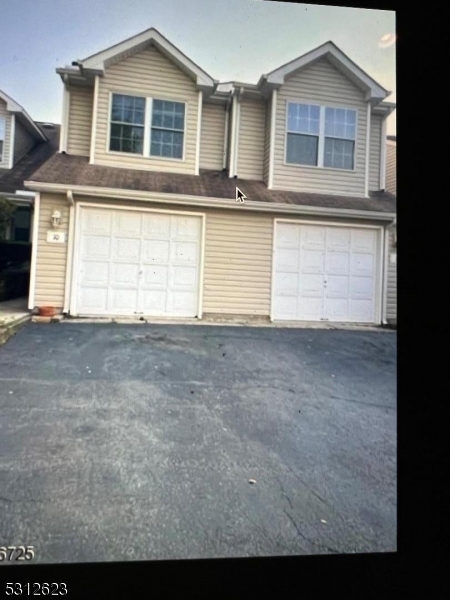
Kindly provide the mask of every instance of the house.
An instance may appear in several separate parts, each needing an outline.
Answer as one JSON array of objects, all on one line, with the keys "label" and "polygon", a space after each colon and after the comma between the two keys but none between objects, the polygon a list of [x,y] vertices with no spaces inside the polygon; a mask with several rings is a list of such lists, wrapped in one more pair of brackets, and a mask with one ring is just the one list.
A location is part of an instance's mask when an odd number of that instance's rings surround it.
[{"label": "house", "polygon": [[396,215],[396,198],[385,190],[386,118],[396,107],[385,100],[390,94],[330,41],[261,77],[256,84],[217,81],[153,28],[57,71],[65,87],[60,150],[26,181],[26,187],[37,194],[29,309],[50,304],[66,315],[78,316],[150,316],[206,318],[253,318],[277,321],[314,320],[385,324],[395,316],[388,313],[387,297],[390,286],[388,259],[392,242],[390,230]]},{"label": "house", "polygon": [[24,182],[38,168],[57,150],[59,127],[49,123],[42,123],[34,121],[21,105],[8,96],[4,91],[0,90],[0,198],[5,198],[9,200],[17,207],[6,233],[6,239],[10,241],[31,242],[34,192],[25,189]]}]

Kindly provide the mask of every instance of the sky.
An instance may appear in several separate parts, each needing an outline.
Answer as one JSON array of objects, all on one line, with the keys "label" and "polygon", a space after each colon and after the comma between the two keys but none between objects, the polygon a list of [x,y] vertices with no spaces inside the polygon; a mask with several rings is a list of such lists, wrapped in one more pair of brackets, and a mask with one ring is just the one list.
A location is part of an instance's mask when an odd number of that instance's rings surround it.
[{"label": "sky", "polygon": [[[322,5],[289,3],[258,0],[0,0],[0,38],[3,42],[0,57],[0,88],[23,106],[34,120],[61,123],[63,85],[55,69],[88,56],[153,26],[215,79],[222,81],[235,80],[255,84],[260,76],[330,40],[380,84],[393,93],[386,100],[396,102],[395,12]],[[396,135],[396,110],[387,120],[387,134]]]}]

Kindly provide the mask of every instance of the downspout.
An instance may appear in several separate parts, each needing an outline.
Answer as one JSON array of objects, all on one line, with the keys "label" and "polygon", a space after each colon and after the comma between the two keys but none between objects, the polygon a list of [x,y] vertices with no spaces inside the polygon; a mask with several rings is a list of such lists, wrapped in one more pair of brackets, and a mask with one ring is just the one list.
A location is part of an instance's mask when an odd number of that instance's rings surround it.
[{"label": "downspout", "polygon": [[237,96],[236,91],[237,90],[233,89],[232,94],[232,107],[231,130],[230,150],[229,171],[229,177],[232,178],[235,174],[234,170],[235,160],[236,132],[237,103]]},{"label": "downspout", "polygon": [[35,307],[35,296],[36,274],[37,261],[38,241],[39,227],[40,205],[40,192],[36,192],[35,197],[33,215],[32,249],[30,269],[30,280],[29,289],[28,308],[32,311]]},{"label": "downspout", "polygon": [[387,119],[390,113],[389,112],[382,118],[381,131],[381,136],[382,144],[381,142],[380,165],[380,169],[379,180],[380,190],[385,190],[386,182],[386,137]]},{"label": "downspout", "polygon": [[225,107],[225,123],[224,140],[223,163],[223,169],[226,170],[228,165],[228,144],[229,130],[230,126],[229,117],[231,101],[231,95],[227,100]]},{"label": "downspout", "polygon": [[69,118],[70,92],[68,89],[68,77],[66,73],[63,78],[64,83],[63,100],[63,106],[62,123],[60,135],[60,143],[59,152],[62,153],[67,151],[68,128]]},{"label": "downspout", "polygon": [[72,190],[67,190],[67,199],[69,206],[69,225],[68,229],[67,252],[64,299],[63,314],[68,314],[70,305],[71,280],[72,276],[73,250],[73,246],[75,206]]},{"label": "downspout", "polygon": [[237,98],[237,105],[236,128],[235,143],[234,166],[233,173],[234,171],[234,177],[238,177],[238,161],[239,147],[240,125],[241,103],[241,98],[244,93],[244,88],[240,86]]}]

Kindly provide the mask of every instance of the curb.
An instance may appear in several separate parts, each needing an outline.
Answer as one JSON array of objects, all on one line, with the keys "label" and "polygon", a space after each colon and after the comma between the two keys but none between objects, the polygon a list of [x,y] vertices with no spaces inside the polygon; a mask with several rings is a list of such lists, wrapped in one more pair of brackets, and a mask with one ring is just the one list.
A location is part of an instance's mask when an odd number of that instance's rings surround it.
[{"label": "curb", "polygon": [[27,322],[31,319],[31,315],[26,315],[22,317],[5,326],[0,327],[0,345],[4,344],[11,337]]}]

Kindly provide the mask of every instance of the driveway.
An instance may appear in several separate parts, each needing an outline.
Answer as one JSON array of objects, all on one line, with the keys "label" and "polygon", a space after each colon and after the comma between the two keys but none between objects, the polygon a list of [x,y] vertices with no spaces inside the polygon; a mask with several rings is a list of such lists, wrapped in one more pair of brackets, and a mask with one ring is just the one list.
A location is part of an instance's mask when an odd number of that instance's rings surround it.
[{"label": "driveway", "polygon": [[396,551],[396,333],[391,331],[359,331],[215,326],[63,323],[57,324],[27,324],[0,349],[0,545],[34,545],[36,563],[225,557]]}]

